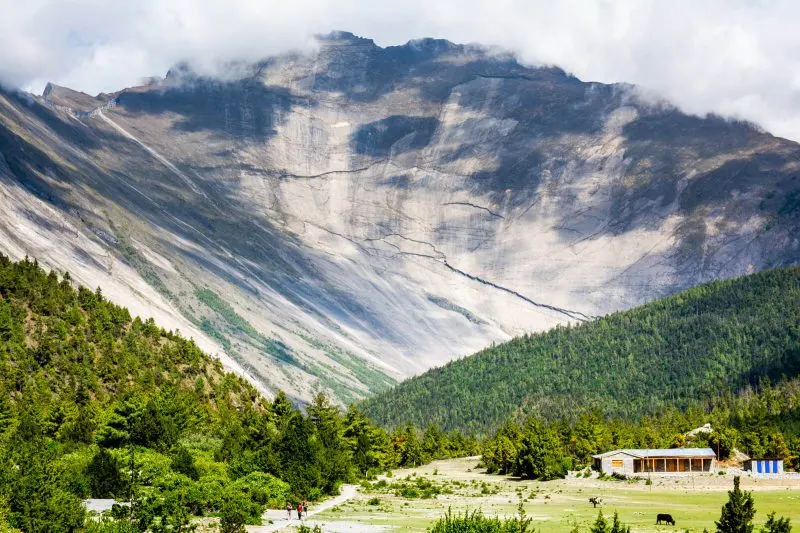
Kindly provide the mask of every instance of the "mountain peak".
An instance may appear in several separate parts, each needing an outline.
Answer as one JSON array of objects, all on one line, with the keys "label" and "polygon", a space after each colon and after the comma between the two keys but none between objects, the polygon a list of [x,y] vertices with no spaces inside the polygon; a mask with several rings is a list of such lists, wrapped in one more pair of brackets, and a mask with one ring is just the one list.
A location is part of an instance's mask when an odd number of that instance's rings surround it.
[{"label": "mountain peak", "polygon": [[320,34],[316,35],[317,40],[325,44],[342,45],[368,45],[377,46],[372,39],[358,36],[351,32],[340,30],[334,30],[327,34]]},{"label": "mountain peak", "polygon": [[42,94],[42,98],[53,104],[68,107],[76,111],[90,111],[96,108],[102,101],[98,97],[94,97],[85,93],[62,86],[56,84],[48,81]]}]

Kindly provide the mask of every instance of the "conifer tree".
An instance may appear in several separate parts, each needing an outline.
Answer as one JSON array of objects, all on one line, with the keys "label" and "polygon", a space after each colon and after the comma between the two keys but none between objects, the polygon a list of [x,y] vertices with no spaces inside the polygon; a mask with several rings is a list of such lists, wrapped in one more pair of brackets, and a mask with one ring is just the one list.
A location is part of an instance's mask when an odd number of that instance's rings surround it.
[{"label": "conifer tree", "polygon": [[760,533],[790,533],[792,529],[789,518],[780,517],[776,517],[774,511],[768,515],[768,520],[762,528]]},{"label": "conifer tree", "polygon": [[117,460],[107,449],[101,448],[93,457],[87,468],[87,472],[90,481],[91,493],[94,498],[109,498],[121,495],[123,484]]},{"label": "conifer tree", "polygon": [[171,461],[171,467],[173,471],[181,473],[193,480],[198,480],[200,476],[199,471],[196,466],[193,458],[189,451],[185,446],[179,445],[174,449]]},{"label": "conifer tree", "polygon": [[423,452],[421,443],[417,434],[417,429],[410,425],[405,428],[405,443],[401,453],[401,465],[415,467],[424,463]]},{"label": "conifer tree", "polygon": [[723,506],[720,520],[716,523],[717,533],[752,533],[754,529],[752,521],[756,512],[752,496],[749,491],[742,491],[740,488],[740,476],[734,477],[734,486],[733,490],[728,492],[729,496],[728,502]]},{"label": "conifer tree", "polygon": [[630,533],[631,531],[630,527],[622,524],[620,520],[617,512],[615,511],[612,525],[610,533]]},{"label": "conifer tree", "polygon": [[610,527],[603,515],[602,509],[601,509],[595,522],[590,529],[590,533],[611,533]]}]

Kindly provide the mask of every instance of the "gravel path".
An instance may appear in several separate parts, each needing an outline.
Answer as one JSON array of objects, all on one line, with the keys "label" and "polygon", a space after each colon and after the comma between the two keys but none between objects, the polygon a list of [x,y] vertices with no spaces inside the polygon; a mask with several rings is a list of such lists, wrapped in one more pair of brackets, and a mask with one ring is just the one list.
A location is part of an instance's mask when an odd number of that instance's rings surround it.
[{"label": "gravel path", "polygon": [[[275,532],[292,525],[297,526],[302,522],[296,518],[296,511],[292,511],[293,519],[287,520],[285,510],[267,510],[262,518],[266,521],[271,520],[271,524],[259,526],[247,526],[248,533],[264,533]],[[353,485],[343,485],[341,488],[341,494],[335,497],[316,504],[312,504],[307,517],[311,517],[319,513],[337,506],[353,498],[357,492],[357,486]]]}]

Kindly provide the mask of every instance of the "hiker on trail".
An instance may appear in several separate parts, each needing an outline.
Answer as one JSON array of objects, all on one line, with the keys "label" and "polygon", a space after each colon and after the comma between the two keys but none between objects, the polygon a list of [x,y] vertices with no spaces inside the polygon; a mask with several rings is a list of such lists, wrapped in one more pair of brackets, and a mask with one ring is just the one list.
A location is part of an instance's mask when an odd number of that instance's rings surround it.
[{"label": "hiker on trail", "polygon": [[298,519],[301,520],[302,520],[303,516],[303,506],[302,502],[300,503],[298,503],[297,508]]},{"label": "hiker on trail", "polygon": [[291,520],[291,516],[293,508],[293,506],[291,502],[287,501],[286,508],[285,506],[287,513],[287,520]]},{"label": "hiker on trail", "polygon": [[303,509],[304,514],[307,519],[308,515],[308,501],[304,499],[302,503]]}]

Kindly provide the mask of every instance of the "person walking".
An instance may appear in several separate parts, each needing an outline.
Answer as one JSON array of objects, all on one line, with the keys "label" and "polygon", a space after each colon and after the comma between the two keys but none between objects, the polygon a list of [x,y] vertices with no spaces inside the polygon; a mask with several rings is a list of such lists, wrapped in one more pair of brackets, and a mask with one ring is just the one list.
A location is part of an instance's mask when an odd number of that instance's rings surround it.
[{"label": "person walking", "polygon": [[298,520],[302,520],[303,516],[303,505],[301,501],[297,506],[297,510]]},{"label": "person walking", "polygon": [[285,508],[287,512],[287,520],[291,520],[293,506],[291,502],[287,501],[286,507]]},{"label": "person walking", "polygon": [[308,501],[304,499],[302,503],[304,515],[307,519],[308,515],[308,511],[309,509],[308,506]]}]

